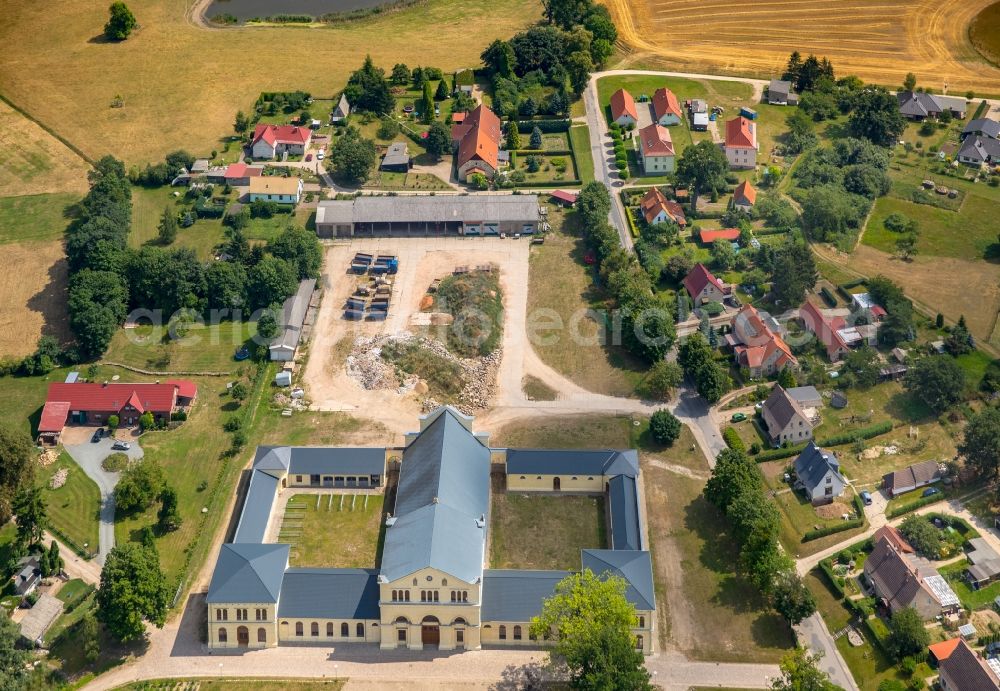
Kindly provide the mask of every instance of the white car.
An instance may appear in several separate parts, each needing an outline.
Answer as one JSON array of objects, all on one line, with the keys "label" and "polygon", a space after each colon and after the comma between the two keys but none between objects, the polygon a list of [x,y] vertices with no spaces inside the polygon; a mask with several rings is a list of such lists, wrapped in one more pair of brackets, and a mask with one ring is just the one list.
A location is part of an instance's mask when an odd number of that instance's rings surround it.
[{"label": "white car", "polygon": [[317,154],[317,160],[324,160],[325,156],[325,152],[324,150],[320,150]]}]

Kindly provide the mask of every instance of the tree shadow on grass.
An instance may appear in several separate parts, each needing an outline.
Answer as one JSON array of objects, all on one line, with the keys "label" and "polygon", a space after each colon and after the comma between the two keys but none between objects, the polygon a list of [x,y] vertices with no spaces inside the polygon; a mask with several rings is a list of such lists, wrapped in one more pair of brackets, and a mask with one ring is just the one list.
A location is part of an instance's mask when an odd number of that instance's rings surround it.
[{"label": "tree shadow on grass", "polygon": [[885,409],[889,415],[908,424],[915,424],[932,421],[935,417],[930,408],[922,401],[915,396],[906,392],[901,392],[892,396],[887,403]]}]

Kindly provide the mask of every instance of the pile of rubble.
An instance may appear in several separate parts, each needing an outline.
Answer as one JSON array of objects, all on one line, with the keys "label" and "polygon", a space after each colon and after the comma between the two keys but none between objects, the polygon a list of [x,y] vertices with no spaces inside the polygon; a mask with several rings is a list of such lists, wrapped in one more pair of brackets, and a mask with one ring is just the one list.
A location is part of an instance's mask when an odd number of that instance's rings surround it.
[{"label": "pile of rubble", "polygon": [[[455,406],[463,412],[468,413],[486,408],[494,394],[497,374],[502,354],[499,348],[488,356],[477,358],[460,358],[447,349],[446,345],[435,339],[416,336],[409,332],[401,332],[394,335],[380,335],[372,337],[358,337],[346,362],[346,373],[367,390],[394,389],[400,394],[414,392],[420,396],[427,392],[426,384],[416,374],[400,373],[394,364],[381,357],[383,348],[391,344],[416,345],[459,366],[462,371],[461,376],[463,387]],[[420,402],[425,411],[433,410],[441,404],[434,399],[425,395]]]},{"label": "pile of rubble", "polygon": [[68,468],[60,468],[51,478],[49,484],[51,489],[57,489],[65,485],[68,475]]}]

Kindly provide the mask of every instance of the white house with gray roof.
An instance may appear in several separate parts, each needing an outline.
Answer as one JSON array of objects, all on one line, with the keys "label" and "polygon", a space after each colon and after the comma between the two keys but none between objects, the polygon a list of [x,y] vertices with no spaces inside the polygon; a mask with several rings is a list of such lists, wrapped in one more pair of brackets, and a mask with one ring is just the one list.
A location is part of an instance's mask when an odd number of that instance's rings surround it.
[{"label": "white house with gray roof", "polygon": [[[232,542],[223,545],[207,596],[209,648],[264,648],[285,643],[378,643],[382,649],[479,649],[482,645],[539,646],[529,633],[531,619],[541,613],[543,602],[569,572],[486,568],[492,467],[499,461],[525,475],[593,473],[598,492],[608,497],[610,548],[581,550],[581,566],[600,575],[624,578],[627,598],[636,607],[635,647],[649,654],[654,648],[655,597],[651,564],[639,511],[638,459],[634,451],[545,451],[489,448],[487,437],[472,431],[472,418],[444,406],[421,418],[420,431],[409,435],[402,450],[259,447]],[[290,568],[289,545],[267,543],[274,500],[281,492],[299,486],[340,487],[367,479],[369,489],[384,486],[382,477],[389,454],[401,457],[395,503],[386,519],[380,568]]]},{"label": "white house with gray roof", "polygon": [[944,112],[949,112],[953,117],[964,119],[966,113],[967,103],[964,98],[939,95],[922,92],[899,91],[897,97],[901,114],[908,119],[921,120],[928,118],[937,118]]},{"label": "white house with gray roof", "polygon": [[818,447],[814,442],[810,442],[795,460],[794,467],[796,478],[796,488],[802,490],[814,505],[826,504],[831,502],[842,494],[848,483],[840,471],[839,461],[835,453]]}]

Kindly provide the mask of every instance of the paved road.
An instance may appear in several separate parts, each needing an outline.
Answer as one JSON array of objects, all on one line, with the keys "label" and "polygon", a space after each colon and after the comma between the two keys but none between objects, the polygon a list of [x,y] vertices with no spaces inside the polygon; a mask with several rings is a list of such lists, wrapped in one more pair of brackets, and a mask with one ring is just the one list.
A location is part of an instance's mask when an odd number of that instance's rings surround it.
[{"label": "paved road", "polygon": [[823,653],[819,666],[828,673],[833,682],[848,691],[858,691],[858,688],[845,662],[838,651],[834,640],[818,611],[805,620],[795,629],[800,643],[806,646],[814,652]]},{"label": "paved road", "polygon": [[633,248],[633,242],[626,218],[624,208],[616,191],[624,186],[624,181],[617,171],[611,171],[611,163],[614,159],[613,145],[602,116],[603,110],[599,102],[597,92],[597,79],[603,72],[592,76],[588,87],[584,94],[587,124],[589,131],[596,179],[608,187],[611,197],[611,209],[609,213],[609,221],[613,227],[617,229],[621,243],[630,252]]},{"label": "paved road", "polygon": [[[66,450],[87,475],[97,484],[101,494],[101,504],[99,534],[99,553],[96,561],[102,566],[107,555],[115,544],[114,526],[115,508],[114,490],[119,478],[119,473],[106,472],[102,467],[102,461],[113,452],[113,439],[106,437],[94,444],[89,442],[65,446]],[[142,458],[143,453],[137,441],[130,441],[131,449],[126,454],[132,459]]]}]

